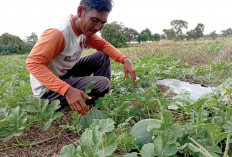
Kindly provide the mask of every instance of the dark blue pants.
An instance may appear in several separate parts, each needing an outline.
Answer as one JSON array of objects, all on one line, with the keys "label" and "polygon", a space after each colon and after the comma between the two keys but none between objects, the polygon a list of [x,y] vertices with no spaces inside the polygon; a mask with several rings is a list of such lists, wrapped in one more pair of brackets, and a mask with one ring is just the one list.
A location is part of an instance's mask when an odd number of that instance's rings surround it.
[{"label": "dark blue pants", "polygon": [[[92,97],[93,99],[86,102],[86,104],[91,105],[89,104],[94,105],[97,98],[102,97],[109,91],[110,87],[111,71],[110,60],[108,56],[103,52],[99,51],[81,58],[80,59],[74,67],[68,71],[65,75],[59,78],[71,85],[72,87],[85,91],[85,87],[88,86],[91,81],[94,81],[93,85],[94,87],[88,95]],[[58,93],[54,92],[50,90],[49,92],[44,94],[41,98],[43,99],[47,99],[50,101],[57,99],[58,99],[62,102],[60,103],[67,103],[66,98]]]}]

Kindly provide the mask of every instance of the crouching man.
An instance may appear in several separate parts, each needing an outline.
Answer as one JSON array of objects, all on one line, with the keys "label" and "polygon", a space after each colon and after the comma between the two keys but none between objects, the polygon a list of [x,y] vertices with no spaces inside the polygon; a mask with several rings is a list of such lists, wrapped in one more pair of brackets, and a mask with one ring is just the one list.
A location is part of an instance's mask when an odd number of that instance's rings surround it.
[{"label": "crouching man", "polygon": [[[127,57],[105,40],[95,33],[102,29],[108,18],[108,16],[112,8],[112,0],[81,0],[80,5],[78,6],[76,15],[70,15],[68,19],[61,24],[57,25],[52,28],[48,29],[43,33],[27,58],[26,65],[27,70],[30,72],[30,80],[33,93],[38,98],[53,100],[58,99],[62,102],[67,102],[73,110],[77,111],[82,114],[85,115],[89,110],[88,104],[93,104],[96,99],[103,96],[109,91],[110,86],[111,70],[109,57],[120,63],[124,64],[125,79],[128,79],[128,72],[132,78],[132,84],[134,84],[136,77],[135,70],[131,62]],[[98,51],[94,53],[81,58],[80,57],[85,44]],[[84,91],[85,87],[92,81],[94,87],[88,96]],[[83,100],[83,98],[87,99],[86,104]]]}]

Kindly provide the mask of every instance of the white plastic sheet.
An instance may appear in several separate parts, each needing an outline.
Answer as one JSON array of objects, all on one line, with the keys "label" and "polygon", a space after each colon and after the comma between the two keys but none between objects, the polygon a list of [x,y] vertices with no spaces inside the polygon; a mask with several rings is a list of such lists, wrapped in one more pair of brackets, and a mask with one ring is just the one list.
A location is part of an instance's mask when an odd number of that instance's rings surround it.
[{"label": "white plastic sheet", "polygon": [[198,99],[205,94],[207,94],[213,92],[214,87],[204,87],[199,84],[191,84],[187,82],[185,82],[175,79],[162,79],[164,80],[159,80],[155,83],[158,85],[164,85],[170,87],[173,92],[179,94],[181,90],[185,90],[190,93],[190,97],[196,100]]}]

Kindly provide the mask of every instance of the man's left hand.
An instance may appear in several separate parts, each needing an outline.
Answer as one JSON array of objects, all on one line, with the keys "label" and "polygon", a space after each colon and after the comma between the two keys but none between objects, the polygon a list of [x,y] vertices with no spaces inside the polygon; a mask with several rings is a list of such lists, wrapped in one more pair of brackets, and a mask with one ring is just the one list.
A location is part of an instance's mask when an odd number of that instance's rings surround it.
[{"label": "man's left hand", "polygon": [[128,78],[128,74],[129,72],[132,78],[132,85],[134,85],[135,84],[136,76],[135,70],[132,63],[131,62],[129,58],[125,57],[126,58],[123,58],[122,62],[124,65],[124,71],[126,81]]}]

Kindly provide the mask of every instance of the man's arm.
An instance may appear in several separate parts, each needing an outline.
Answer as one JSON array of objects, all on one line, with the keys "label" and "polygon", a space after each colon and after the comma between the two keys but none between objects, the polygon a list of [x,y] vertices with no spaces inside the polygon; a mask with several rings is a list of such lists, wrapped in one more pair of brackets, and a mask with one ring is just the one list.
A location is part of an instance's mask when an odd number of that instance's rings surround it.
[{"label": "man's arm", "polygon": [[49,29],[44,32],[32,50],[26,61],[26,67],[29,72],[38,80],[49,89],[62,95],[64,95],[67,90],[70,86],[70,85],[65,82],[61,80],[56,76],[48,69],[48,65],[53,58],[60,52],[64,49],[64,45],[65,43],[64,38],[62,34],[59,30],[53,29]]},{"label": "man's arm", "polygon": [[112,45],[108,42],[96,34],[95,34],[93,35],[89,38],[86,41],[86,45],[90,46],[92,48],[96,49],[96,50],[105,52],[106,54],[114,60],[120,63],[122,63],[123,58],[127,57]]},{"label": "man's arm", "polygon": [[82,98],[83,97],[87,99],[91,99],[91,97],[90,97],[82,91],[78,89],[76,89],[72,87],[68,84],[60,79],[55,75],[48,69],[48,65],[55,56],[64,49],[65,41],[62,33],[58,30],[54,29],[50,29],[50,30],[45,31],[38,41],[28,57],[27,56],[26,66],[29,72],[38,80],[44,85],[51,90],[65,96],[72,110],[75,110],[84,115],[86,110],[88,113],[89,109],[84,102]]},{"label": "man's arm", "polygon": [[132,85],[134,85],[136,79],[136,75],[135,70],[132,63],[131,62],[129,58],[128,58],[122,53],[112,45],[108,42],[102,38],[100,37],[96,34],[95,34],[86,40],[86,45],[87,45],[98,50],[98,51],[102,51],[104,52],[110,57],[116,61],[125,65],[124,66],[125,79],[128,79],[128,74],[129,72],[132,78]]}]

